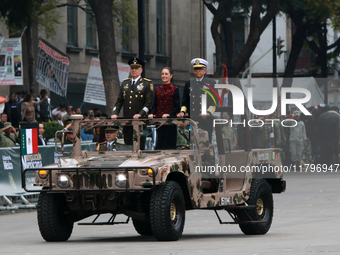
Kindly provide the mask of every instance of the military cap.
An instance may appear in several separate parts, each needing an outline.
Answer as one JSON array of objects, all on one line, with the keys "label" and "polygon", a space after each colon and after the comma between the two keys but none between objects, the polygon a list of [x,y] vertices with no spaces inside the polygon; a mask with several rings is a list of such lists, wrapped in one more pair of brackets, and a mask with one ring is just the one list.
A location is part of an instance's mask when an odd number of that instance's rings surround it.
[{"label": "military cap", "polygon": [[206,68],[208,66],[208,62],[204,59],[200,58],[195,58],[191,60],[191,64],[193,67],[194,68],[202,68],[200,67]]},{"label": "military cap", "polygon": [[113,133],[118,131],[119,127],[117,126],[109,126],[105,128],[105,133]]},{"label": "military cap", "polygon": [[294,111],[293,114],[293,116],[300,116],[300,112],[298,111]]},{"label": "military cap", "polygon": [[94,116],[94,112],[90,112],[89,111],[88,116]]},{"label": "military cap", "polygon": [[65,132],[68,133],[72,133],[73,135],[73,129],[66,129]]},{"label": "military cap", "polygon": [[6,122],[5,121],[4,126],[2,129],[12,128],[11,122]]},{"label": "military cap", "polygon": [[68,119],[64,121],[64,125],[66,126],[68,124],[73,123],[73,120],[69,119]]},{"label": "military cap", "polygon": [[128,63],[130,66],[131,67],[143,67],[144,65],[144,63],[141,59],[137,58],[133,58],[129,60]]}]

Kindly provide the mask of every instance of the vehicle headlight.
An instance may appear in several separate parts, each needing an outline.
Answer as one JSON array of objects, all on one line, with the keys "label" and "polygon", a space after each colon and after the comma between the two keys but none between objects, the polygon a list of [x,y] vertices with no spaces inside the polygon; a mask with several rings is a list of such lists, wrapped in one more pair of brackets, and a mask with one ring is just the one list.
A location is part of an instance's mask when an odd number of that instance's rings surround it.
[{"label": "vehicle headlight", "polygon": [[67,175],[61,174],[63,175],[59,175],[58,178],[58,186],[62,188],[67,188],[70,184],[69,177]]},{"label": "vehicle headlight", "polygon": [[38,174],[41,179],[45,179],[48,175],[48,171],[46,170],[40,170],[39,169]]},{"label": "vehicle headlight", "polygon": [[119,174],[117,174],[116,179],[116,185],[119,186],[125,186],[126,184],[126,179],[127,179],[125,174],[121,173]]}]

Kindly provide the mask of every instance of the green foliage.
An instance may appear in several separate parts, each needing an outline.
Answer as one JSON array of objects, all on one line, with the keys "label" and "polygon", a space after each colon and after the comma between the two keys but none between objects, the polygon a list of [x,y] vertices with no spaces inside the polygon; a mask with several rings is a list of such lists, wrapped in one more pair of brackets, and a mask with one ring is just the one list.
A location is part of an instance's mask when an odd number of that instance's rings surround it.
[{"label": "green foliage", "polygon": [[64,127],[61,125],[56,121],[51,121],[53,122],[43,122],[45,130],[44,136],[45,135],[47,139],[54,138],[55,136],[55,132],[63,129]]},{"label": "green foliage", "polygon": [[33,24],[37,24],[42,27],[45,31],[46,36],[51,36],[55,34],[57,26],[60,22],[59,20],[61,17],[58,12],[56,8],[60,0],[1,0],[0,9],[0,14],[5,20],[7,26],[10,31],[19,31],[26,27],[28,23]]},{"label": "green foliage", "polygon": [[129,32],[128,34],[122,33],[122,29],[120,33],[123,43],[127,42],[132,39],[136,38],[136,37],[138,33],[138,18],[136,5],[134,0],[117,0],[113,2],[113,16],[115,20],[119,27],[123,28],[127,28]]}]

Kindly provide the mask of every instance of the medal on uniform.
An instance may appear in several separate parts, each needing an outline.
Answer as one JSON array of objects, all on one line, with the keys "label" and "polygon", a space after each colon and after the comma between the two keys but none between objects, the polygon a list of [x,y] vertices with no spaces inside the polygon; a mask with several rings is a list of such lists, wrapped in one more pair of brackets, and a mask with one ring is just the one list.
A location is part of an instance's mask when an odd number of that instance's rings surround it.
[{"label": "medal on uniform", "polygon": [[137,86],[138,91],[139,90],[143,90],[144,86],[142,83],[138,85]]}]

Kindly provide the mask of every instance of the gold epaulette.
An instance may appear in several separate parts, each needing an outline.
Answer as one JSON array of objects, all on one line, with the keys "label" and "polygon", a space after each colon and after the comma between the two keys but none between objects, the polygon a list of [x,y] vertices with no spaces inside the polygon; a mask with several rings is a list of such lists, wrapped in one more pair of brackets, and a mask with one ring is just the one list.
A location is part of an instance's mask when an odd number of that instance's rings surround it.
[{"label": "gold epaulette", "polygon": [[152,82],[150,79],[144,78],[143,78],[145,81]]},{"label": "gold epaulette", "polygon": [[130,81],[131,79],[132,78],[127,78],[122,81]]},{"label": "gold epaulette", "polygon": [[125,145],[125,143],[119,142],[116,143],[119,145]]}]

